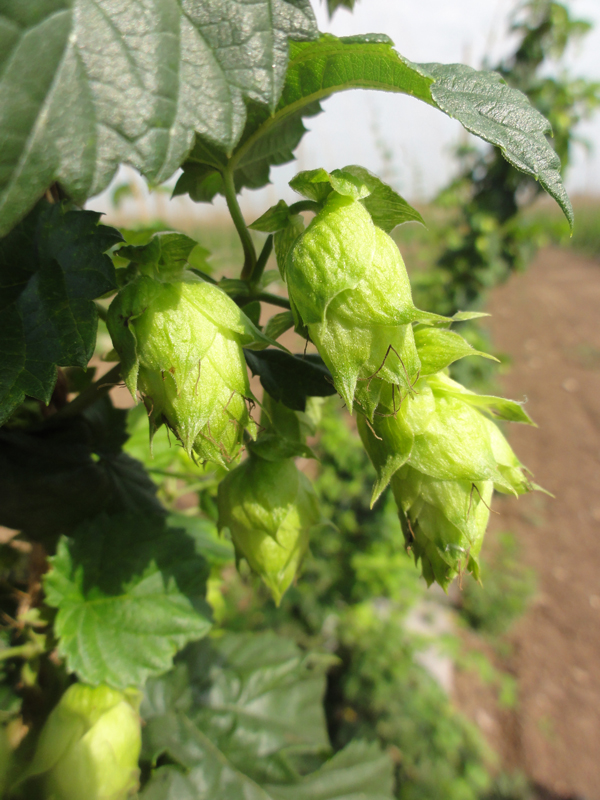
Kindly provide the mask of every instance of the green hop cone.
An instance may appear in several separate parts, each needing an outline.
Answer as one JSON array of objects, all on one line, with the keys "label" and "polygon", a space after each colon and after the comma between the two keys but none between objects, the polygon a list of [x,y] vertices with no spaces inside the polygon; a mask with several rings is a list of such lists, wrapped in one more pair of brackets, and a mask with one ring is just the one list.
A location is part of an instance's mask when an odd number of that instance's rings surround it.
[{"label": "green hop cone", "polygon": [[93,687],[82,684],[74,684],[65,693],[49,717],[41,733],[33,761],[25,777],[43,776],[48,796],[55,800],[124,800],[136,793],[139,778],[138,761],[141,748],[141,729],[138,711],[141,695],[138,691],[120,692],[104,685]]},{"label": "green hop cone", "polygon": [[262,335],[238,307],[223,291],[189,273],[171,281],[162,281],[146,276],[139,277],[119,292],[108,311],[108,328],[122,363],[123,379],[135,399],[139,389],[148,409],[152,430],[165,422],[190,454],[194,451],[203,460],[213,461],[226,467],[238,455],[245,428],[254,436],[256,427],[250,416],[247,403],[251,395],[242,347],[265,346]]},{"label": "green hop cone", "polygon": [[293,459],[270,461],[252,455],[227,475],[218,488],[219,529],[229,529],[235,547],[237,559],[245,558],[252,570],[260,576],[270,591],[277,605],[293,580],[308,548],[311,528],[320,523],[321,517],[315,492],[309,480],[296,466]]},{"label": "green hop cone", "polygon": [[388,234],[374,225],[369,213],[359,201],[332,191],[324,206],[296,241],[288,254],[285,271],[292,308],[298,321],[305,325],[332,375],[336,388],[352,412],[356,400],[371,417],[378,400],[377,393],[386,382],[408,389],[418,375],[420,364],[411,323],[418,320],[442,319],[414,308],[407,272],[397,246]]},{"label": "green hop cone", "polygon": [[407,546],[421,562],[424,576],[429,583],[436,581],[445,588],[465,568],[479,577],[478,557],[489,517],[489,510],[493,489],[517,495],[539,488],[528,480],[521,465],[500,430],[485,412],[509,419],[532,423],[519,404],[500,398],[482,396],[468,391],[442,373],[420,379],[404,397],[397,395],[397,387],[386,386],[372,422],[359,415],[358,428],[364,445],[376,469],[377,477],[372,500],[376,500],[390,481],[399,509]]},{"label": "green hop cone", "polygon": [[491,480],[474,482],[453,480],[437,481],[406,465],[392,476],[391,485],[398,507],[407,548],[413,553],[416,564],[420,559],[423,576],[429,585],[435,581],[446,590],[453,579],[464,570],[471,572],[475,578],[479,579],[479,564],[478,559],[488,522],[493,488]]}]

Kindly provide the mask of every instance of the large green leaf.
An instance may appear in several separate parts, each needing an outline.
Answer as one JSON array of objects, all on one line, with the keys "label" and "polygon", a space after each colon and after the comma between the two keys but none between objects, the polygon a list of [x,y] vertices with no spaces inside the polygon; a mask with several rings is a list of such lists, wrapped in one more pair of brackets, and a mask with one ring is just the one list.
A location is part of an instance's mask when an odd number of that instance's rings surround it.
[{"label": "large green leaf", "polygon": [[296,411],[305,411],[307,398],[311,396],[325,397],[336,393],[330,373],[319,356],[309,354],[305,356],[295,355],[272,348],[256,352],[245,350],[245,358],[252,373],[259,376],[263,387],[271,397]]},{"label": "large green leaf", "polygon": [[297,780],[290,780],[287,784],[261,784],[255,781],[242,769],[237,769],[203,732],[192,724],[184,715],[177,715],[164,722],[164,735],[169,744],[167,750],[169,757],[185,767],[185,775],[175,767],[164,767],[157,770],[141,794],[142,800],[392,800],[393,764],[375,743],[352,742],[317,771]]},{"label": "large green leaf", "polygon": [[353,743],[310,775],[301,775],[295,767],[294,756],[326,754],[329,748],[322,703],[325,686],[324,670],[331,661],[330,657],[303,654],[294,643],[270,633],[229,634],[191,645],[180,655],[176,668],[167,675],[149,681],[141,711],[144,721],[144,758],[153,763],[163,754],[175,765],[155,770],[141,797],[145,800],[189,799],[194,800],[275,800],[289,797],[323,800],[390,800],[392,788],[392,763],[374,744]]},{"label": "large green leaf", "polygon": [[48,186],[57,180],[72,198],[80,202],[105,188],[120,162],[129,162],[155,183],[166,180],[177,169],[193,143],[194,130],[229,152],[240,138],[246,119],[246,99],[275,110],[283,85],[288,55],[288,37],[307,40],[317,33],[309,0],[153,0],[143,3],[112,3],[107,0],[90,3],[80,0],[46,0],[40,3],[4,2],[0,13],[0,236],[28,211]]},{"label": "large green leaf", "polygon": [[318,113],[320,101],[337,92],[355,88],[373,89],[408,94],[432,105],[458,120],[469,130],[486,141],[500,147],[504,156],[519,169],[536,177],[561,206],[571,222],[572,210],[560,177],[560,163],[544,134],[549,131],[549,123],[530,104],[522,93],[509,87],[497,73],[477,71],[462,65],[414,64],[397,53],[386,35],[370,35],[340,38],[324,34],[316,41],[291,43],[289,64],[284,89],[274,114],[261,107],[249,113],[244,132],[231,157],[198,137],[190,161],[184,164],[184,172],[175,193],[189,192],[195,200],[211,200],[222,188],[220,172],[226,164],[234,171],[237,187],[257,188],[268,183],[269,167],[292,159],[292,152],[305,132],[301,117]]},{"label": "large green leaf", "polygon": [[56,423],[52,418],[44,425],[32,430],[0,429],[0,524],[22,531],[35,540],[41,540],[52,550],[59,533],[67,533],[84,520],[103,512],[113,514],[128,512],[144,514],[161,513],[162,508],[156,497],[157,488],[138,461],[123,453],[120,448],[127,436],[125,429],[126,411],[113,408],[109,398],[105,396],[87,409],[85,414]]},{"label": "large green leaf", "polygon": [[270,755],[290,746],[308,751],[327,750],[329,746],[322,703],[325,686],[324,669],[332,663],[330,658],[303,654],[293,642],[268,632],[257,634],[228,634],[212,641],[204,640],[187,648],[179,660],[177,670],[164,677],[149,681],[141,714],[147,722],[146,748],[153,759],[164,750],[162,718],[175,710],[182,711],[237,764]]},{"label": "large green leaf", "polygon": [[486,71],[481,72],[464,65],[425,64],[420,66],[435,79],[431,87],[431,96],[438,108],[459,121],[467,130],[486,141],[499,147],[505,159],[517,169],[536,178],[547,192],[557,201],[572,227],[573,210],[561,178],[561,164],[559,156],[550,145],[546,137],[552,130],[550,122],[532,106],[527,96],[518,90],[510,87],[498,73]]},{"label": "large green leaf", "polygon": [[392,763],[389,757],[382,752],[377,744],[360,741],[353,741],[315,772],[305,777],[296,785],[284,786],[266,785],[266,789],[273,800],[388,800],[392,797],[394,780]]},{"label": "large green leaf", "polygon": [[210,610],[204,599],[208,567],[196,549],[193,541],[182,529],[168,528],[162,516],[102,515],[76,529],[71,538],[62,537],[44,582],[47,603],[58,609],[55,625],[59,654],[66,659],[68,669],[76,673],[81,680],[94,685],[104,683],[120,689],[144,684],[148,676],[165,672],[171,665],[174,654],[189,641],[203,637],[210,628]]},{"label": "large green leaf", "polygon": [[29,395],[48,404],[56,382],[57,365],[86,367],[93,353],[96,339],[97,313],[93,299],[117,287],[111,259],[103,253],[122,238],[116,230],[98,224],[101,215],[90,211],[65,211],[59,206],[42,200],[30,215],[6,237],[0,240],[0,351],[3,357],[0,372],[0,424],[4,423],[13,410]]}]

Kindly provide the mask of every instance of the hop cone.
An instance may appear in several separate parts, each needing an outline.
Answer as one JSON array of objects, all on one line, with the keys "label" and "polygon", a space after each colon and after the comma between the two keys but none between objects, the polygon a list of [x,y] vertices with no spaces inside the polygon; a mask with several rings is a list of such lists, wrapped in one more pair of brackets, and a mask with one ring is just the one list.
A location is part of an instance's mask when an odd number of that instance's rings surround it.
[{"label": "hop cone", "polygon": [[445,588],[465,568],[478,577],[478,558],[487,524],[493,488],[518,495],[538,487],[527,480],[522,467],[500,430],[479,408],[501,412],[507,417],[531,422],[518,404],[498,398],[482,397],[466,390],[440,373],[420,380],[399,405],[393,396],[392,387],[386,386],[372,424],[362,416],[358,420],[359,432],[378,475],[373,495],[373,502],[390,481],[399,510],[407,545],[421,562],[424,576],[429,584],[435,580]]},{"label": "hop cone", "polygon": [[108,310],[108,326],[115,348],[121,357],[124,379],[133,396],[140,390],[147,407],[153,429],[165,422],[182,443],[189,454],[194,450],[201,459],[227,466],[238,453],[246,428],[254,435],[255,426],[249,415],[247,399],[251,397],[242,347],[256,345],[262,335],[230,298],[216,287],[188,274],[167,282],[144,276],[139,277],[120,291]]},{"label": "hop cone", "polygon": [[362,384],[378,379],[371,388],[380,389],[385,381],[407,389],[416,377],[420,366],[411,323],[417,320],[437,318],[415,308],[412,300],[410,284],[401,255],[391,237],[374,225],[368,212],[359,201],[332,191],[324,206],[297,240],[288,255],[285,271],[292,308],[299,319],[308,329],[310,336],[332,374],[335,386],[351,411],[356,397],[359,403],[376,406],[378,397],[370,397]]},{"label": "hop cone", "polygon": [[245,558],[252,570],[263,579],[277,605],[290,585],[308,548],[310,531],[321,519],[316,496],[309,479],[298,470],[292,458],[270,461],[252,455],[226,476],[218,488],[219,529],[229,528],[238,560]]},{"label": "hop cone", "polygon": [[122,693],[105,686],[92,687],[76,683],[68,689],[50,715],[40,736],[34,758],[26,776],[44,775],[48,796],[55,800],[123,800],[135,794],[138,785],[138,762],[141,746],[140,722],[137,709],[141,698],[137,692]]}]

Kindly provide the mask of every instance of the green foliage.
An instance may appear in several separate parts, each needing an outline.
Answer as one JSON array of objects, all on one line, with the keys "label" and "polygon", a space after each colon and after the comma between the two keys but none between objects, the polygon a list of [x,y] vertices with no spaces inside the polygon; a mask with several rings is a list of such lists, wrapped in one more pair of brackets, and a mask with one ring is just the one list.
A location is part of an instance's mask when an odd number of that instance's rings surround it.
[{"label": "green foliage", "polygon": [[[241,188],[265,186],[271,166],[288,162],[305,131],[303,118],[320,112],[319,101],[336,92],[358,87],[409,94],[458,119],[468,129],[499,148],[506,162],[538,180],[572,221],[546,119],[498,75],[455,65],[415,65],[397,53],[385,34],[339,38],[318,33],[309,0],[159,0],[122,7],[50,0],[38,4],[7,3],[0,12],[0,234],[0,424],[0,524],[14,528],[19,538],[0,552],[0,610],[11,626],[0,634],[0,751],[4,765],[0,777],[9,800],[125,796],[141,780],[140,797],[210,800],[388,800],[392,797],[473,797],[487,787],[484,755],[417,661],[417,639],[403,630],[406,614],[425,592],[403,549],[405,539],[424,565],[425,577],[445,585],[465,565],[475,573],[493,487],[517,494],[535,488],[489,416],[529,423],[518,403],[474,393],[447,377],[446,370],[457,359],[486,353],[447,329],[451,322],[476,318],[476,311],[445,317],[415,308],[405,264],[389,232],[404,221],[422,221],[418,211],[362,166],[302,172],[290,183],[304,198],[289,206],[279,202],[253,224],[268,235],[259,254],[236,198]],[[175,190],[203,202],[223,193],[244,254],[240,273],[216,280],[209,252],[186,235],[161,229],[116,232],[80,206],[105,188],[120,163],[130,163],[154,185],[183,169]],[[356,416],[374,466],[335,409],[315,441],[322,399],[336,390]],[[275,340],[292,327],[319,350],[319,355],[294,356]],[[107,392],[120,381],[145,404],[129,412],[114,408]],[[324,460],[315,488],[294,458],[313,458],[316,447]],[[254,420],[248,366],[263,384],[260,425]],[[139,726],[132,689],[145,690],[142,757],[138,766]],[[267,291],[279,273],[265,268],[273,249],[290,298]],[[260,328],[262,302],[285,309]],[[371,517],[369,498],[375,473],[375,498],[394,483]],[[261,578],[282,610],[276,610],[249,572]],[[286,629],[303,648],[281,636],[253,628]],[[118,362],[105,375],[93,353]],[[8,733],[12,724],[26,734],[18,747]],[[339,678],[326,689],[325,672],[334,666]],[[147,413],[154,450],[144,442]],[[32,554],[26,566],[17,549],[23,545]],[[247,579],[234,577],[233,554]]]},{"label": "green foliage", "polygon": [[466,581],[460,600],[461,612],[468,624],[476,630],[488,635],[495,636],[504,634],[510,627],[525,611],[535,590],[535,576],[532,570],[523,565],[519,558],[519,549],[514,535],[507,533],[498,535],[492,555],[483,560],[481,572],[483,586],[476,586],[472,580]]},{"label": "green foliage", "polygon": [[168,528],[160,516],[101,516],[75,530],[70,538],[62,538],[45,582],[46,600],[49,605],[58,609],[55,625],[61,655],[65,657],[69,668],[90,684],[106,683],[118,689],[144,685],[148,676],[163,672],[170,666],[173,655],[187,642],[204,636],[210,628],[210,611],[204,600],[207,571],[204,559],[196,552],[193,540],[183,530]]},{"label": "green foliage", "polygon": [[[53,182],[58,180],[70,198],[80,203],[105,189],[120,162],[129,162],[154,183],[166,181],[180,165],[191,146],[195,131],[228,151],[240,138],[247,118],[246,99],[265,106],[269,113],[276,107],[287,68],[288,38],[312,38],[318,33],[308,0],[264,0],[251,4],[201,1],[188,4],[186,10],[166,0],[156,0],[150,7],[131,6],[126,15],[119,10],[79,9],[64,0],[54,0],[28,8],[13,4],[3,8],[1,19],[5,39],[0,104],[4,111],[0,137],[3,142],[3,177],[0,183],[0,232],[6,233]],[[240,80],[238,64],[251,65]],[[146,46],[139,47],[139,31],[143,29]]]},{"label": "green foliage", "polygon": [[[378,748],[355,743],[332,759],[326,760],[329,746],[321,702],[325,686],[324,672],[331,658],[305,656],[293,643],[270,633],[257,634],[229,634],[188,647],[179,659],[175,672],[149,683],[141,713],[148,722],[144,732],[144,758],[154,764],[165,753],[171,766],[159,766],[142,794],[144,798],[167,798],[177,786],[177,797],[232,799],[251,797],[260,800],[277,800],[289,797],[317,797],[323,800],[351,800],[358,792],[368,800],[382,800],[391,796],[391,764]],[[313,772],[308,765],[317,766],[324,761],[323,766]]]},{"label": "green foliage", "polygon": [[[440,194],[438,201],[442,206],[461,209],[440,232],[440,253],[438,258],[440,293],[435,306],[441,313],[452,313],[456,309],[478,304],[485,292],[508,276],[511,271],[524,269],[530,260],[538,243],[543,241],[543,231],[521,216],[520,210],[532,202],[546,187],[543,178],[535,182],[523,172],[519,162],[499,157],[497,152],[481,152],[469,147],[459,152],[464,164],[462,174]],[[600,86],[562,71],[556,78],[548,74],[547,65],[562,56],[568,44],[589,31],[589,24],[573,19],[566,5],[548,0],[531,0],[522,5],[513,21],[513,31],[518,37],[517,49],[496,67],[496,71],[510,87],[521,92],[552,126],[555,170],[553,179],[558,179],[561,161],[564,174],[576,142],[575,125],[600,105]]]},{"label": "green foliage", "polygon": [[96,339],[97,313],[92,300],[116,288],[114,270],[110,259],[103,253],[122,239],[114,229],[98,225],[100,214],[84,211],[68,211],[42,200],[25,220],[0,241],[0,345],[3,355],[3,367],[0,376],[0,424],[4,423],[28,395],[48,404],[55,386],[57,365],[86,367],[93,353]]}]

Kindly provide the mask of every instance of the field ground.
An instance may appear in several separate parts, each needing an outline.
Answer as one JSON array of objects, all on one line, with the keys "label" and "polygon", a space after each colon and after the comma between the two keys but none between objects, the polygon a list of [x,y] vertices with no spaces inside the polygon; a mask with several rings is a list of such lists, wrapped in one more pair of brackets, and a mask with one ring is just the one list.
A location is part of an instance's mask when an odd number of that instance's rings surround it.
[{"label": "field ground", "polygon": [[533,604],[509,636],[513,648],[507,664],[518,683],[519,701],[514,711],[501,710],[494,702],[491,690],[479,685],[471,673],[459,673],[455,690],[457,702],[483,728],[508,767],[521,769],[548,791],[540,796],[600,800],[600,283],[600,263],[566,250],[550,248],[540,251],[527,274],[516,275],[492,293],[488,309],[492,315],[489,323],[495,348],[508,354],[513,361],[500,383],[505,395],[518,400],[528,397],[527,409],[540,428],[514,427],[508,432],[518,456],[535,473],[535,481],[554,494],[556,499],[537,493],[523,498],[495,501],[501,515],[493,517],[492,529],[513,531],[520,541],[523,559],[536,570],[538,591]]}]

